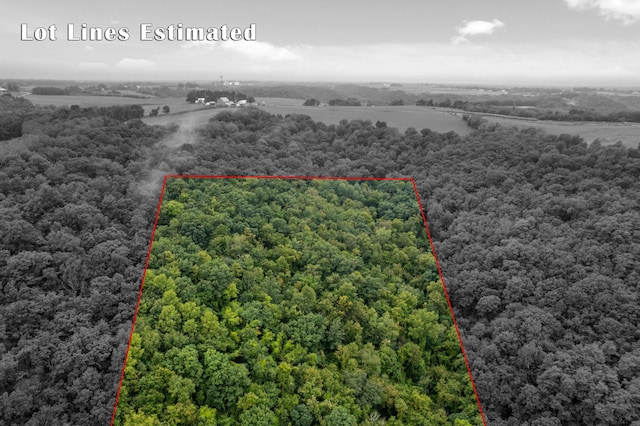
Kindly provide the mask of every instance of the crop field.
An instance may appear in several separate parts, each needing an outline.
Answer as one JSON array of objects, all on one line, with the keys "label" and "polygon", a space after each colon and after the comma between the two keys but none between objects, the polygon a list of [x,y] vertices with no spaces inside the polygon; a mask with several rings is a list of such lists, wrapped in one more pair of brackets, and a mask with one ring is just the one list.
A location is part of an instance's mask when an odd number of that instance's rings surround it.
[{"label": "crop field", "polygon": [[592,123],[578,122],[580,123],[568,122],[544,121],[527,121],[503,117],[485,116],[484,118],[491,122],[522,128],[528,128],[530,127],[539,128],[551,134],[566,134],[577,135],[583,138],[588,144],[598,138],[603,145],[613,144],[620,141],[627,147],[632,148],[637,148],[640,143],[640,124],[591,122]]},{"label": "crop field", "polygon": [[77,95],[35,95],[29,94],[24,97],[36,105],[44,105],[63,106],[78,105],[81,107],[96,107],[118,105],[141,105],[145,110],[145,115],[148,115],[151,110],[157,107],[169,106],[172,113],[177,113],[196,110],[201,108],[201,106],[192,104],[186,102],[184,97],[164,98],[139,98],[119,96]]},{"label": "crop field", "polygon": [[157,102],[157,100],[153,99],[138,98],[118,96],[81,95],[38,95],[28,94],[23,97],[37,105],[44,105],[63,106],[78,105],[82,107],[121,105],[134,105],[136,104],[145,105]]},{"label": "crop field", "polygon": [[[337,124],[342,120],[370,120],[373,124],[377,121],[385,121],[389,127],[396,127],[402,132],[411,127],[420,130],[428,128],[434,131],[443,133],[453,131],[464,136],[472,131],[462,119],[451,114],[417,106],[335,107],[328,106],[322,107],[308,107],[301,105],[305,100],[282,98],[258,98],[256,102],[265,104],[258,107],[270,113],[283,115],[292,114],[306,114],[314,120],[330,124]],[[219,112],[226,109],[203,109],[187,114],[174,115],[172,114],[155,117],[146,117],[143,121],[148,124],[155,125],[161,125],[173,123],[179,124],[188,118],[189,122],[197,126],[206,124],[209,119]]]},{"label": "crop field", "polygon": [[[440,133],[454,131],[462,136],[468,134],[472,131],[461,118],[463,112],[453,114],[449,111],[410,105],[401,106],[319,107],[303,107],[304,99],[276,98],[257,98],[258,103],[265,103],[259,108],[274,114],[307,114],[314,120],[330,124],[337,124],[342,120],[356,120],[385,121],[389,127],[396,127],[402,132],[411,127],[420,130],[427,128]],[[181,97],[144,99],[115,96],[70,95],[66,96],[26,95],[25,97],[35,104],[60,106],[69,105],[78,105],[82,107],[139,104],[144,107],[146,116],[142,121],[151,125],[181,124],[187,122],[195,127],[205,125],[209,119],[224,109],[207,108],[188,103]],[[504,125],[515,126],[522,128],[532,127],[542,129],[551,134],[574,134],[580,136],[589,144],[597,138],[604,144],[612,144],[620,141],[627,147],[636,148],[640,142],[640,124],[616,123],[587,123],[544,121],[526,121],[514,118],[491,116],[484,116],[487,120]],[[168,105],[171,112],[154,117],[147,117],[151,109]]]},{"label": "crop field", "polygon": [[220,112],[226,110],[222,108],[203,108],[199,105],[196,110],[195,105],[191,105],[194,107],[191,111],[185,109],[185,111],[174,111],[172,107],[171,114],[163,114],[153,117],[146,116],[141,120],[148,125],[166,125],[174,123],[180,125],[187,123],[191,126],[197,127],[204,126],[208,121],[211,118]]},{"label": "crop field", "polygon": [[303,100],[273,98],[259,99],[267,104],[261,108],[273,114],[308,114],[312,119],[329,124],[338,124],[342,119],[353,120],[360,119],[373,121],[385,121],[389,127],[397,127],[401,132],[410,127],[420,130],[426,128],[442,133],[452,131],[462,135],[469,134],[471,130],[460,117],[426,108],[412,105],[398,106],[382,106],[334,107],[330,106],[318,107],[308,107],[302,106]]}]

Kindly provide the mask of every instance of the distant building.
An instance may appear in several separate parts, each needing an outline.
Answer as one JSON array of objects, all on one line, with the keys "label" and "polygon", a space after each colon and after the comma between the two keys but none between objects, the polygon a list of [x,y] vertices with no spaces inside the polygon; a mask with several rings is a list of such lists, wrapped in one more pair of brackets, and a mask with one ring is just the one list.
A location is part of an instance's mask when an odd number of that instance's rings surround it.
[{"label": "distant building", "polygon": [[197,98],[195,102],[197,104],[205,104],[205,98],[203,97],[199,98]]},{"label": "distant building", "polygon": [[241,107],[243,107],[247,105],[247,100],[241,100],[236,103],[236,106]]},{"label": "distant building", "polygon": [[226,97],[222,97],[218,99],[216,103],[216,106],[221,107],[227,107],[234,106],[234,103],[231,101]]}]

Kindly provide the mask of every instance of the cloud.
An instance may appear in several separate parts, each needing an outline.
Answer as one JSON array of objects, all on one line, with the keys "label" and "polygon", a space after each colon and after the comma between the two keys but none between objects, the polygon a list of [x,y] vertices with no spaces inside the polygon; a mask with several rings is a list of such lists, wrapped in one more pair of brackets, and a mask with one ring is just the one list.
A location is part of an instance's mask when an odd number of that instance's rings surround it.
[{"label": "cloud", "polygon": [[506,25],[498,19],[494,19],[491,21],[484,21],[480,20],[468,21],[464,20],[461,26],[457,27],[458,35],[452,38],[452,42],[455,44],[459,44],[468,41],[468,36],[484,34],[493,34],[498,29]]},{"label": "cloud", "polygon": [[542,42],[519,45],[496,43],[485,45],[470,43],[455,45],[448,43],[394,43],[338,46],[318,46],[297,51],[304,60],[284,63],[270,63],[270,75],[255,75],[256,79],[276,78],[312,81],[317,80],[368,81],[389,80],[444,83],[501,84],[613,84],[639,84],[640,66],[635,53],[640,49],[640,42],[593,42],[559,41],[552,44]]},{"label": "cloud", "polygon": [[229,42],[222,44],[223,48],[240,54],[254,60],[279,61],[287,61],[300,59],[300,56],[295,53],[289,48],[276,46],[266,42],[248,41],[238,41],[236,42]]},{"label": "cloud", "polygon": [[640,0],[564,0],[568,7],[574,9],[582,11],[592,9],[597,9],[601,15],[605,16],[608,19],[614,19],[622,21],[625,25],[629,25],[639,20],[640,20]]},{"label": "cloud", "polygon": [[254,60],[271,61],[275,62],[282,61],[300,60],[300,55],[294,52],[294,48],[287,46],[277,46],[266,42],[250,41],[225,41],[221,42],[203,41],[187,41],[180,46],[185,49],[192,49],[196,48],[212,50],[217,48],[221,48],[227,51],[237,53],[250,59]]},{"label": "cloud", "polygon": [[207,49],[211,49],[215,48],[216,44],[216,43],[212,41],[200,40],[194,40],[192,41],[188,41],[179,45],[184,49],[194,49],[198,48]]},{"label": "cloud", "polygon": [[594,41],[558,40],[553,43],[541,41],[533,43],[515,44],[498,40],[494,43],[474,43],[470,34],[471,43],[453,44],[449,42],[395,43],[374,43],[339,45],[297,45],[286,48],[299,59],[291,60],[262,60],[271,49],[251,53],[255,59],[224,47],[235,43],[217,42],[215,50],[183,49],[172,57],[158,57],[157,79],[165,72],[169,75],[185,75],[184,63],[189,63],[189,74],[195,79],[217,79],[220,74],[231,80],[348,81],[399,81],[416,82],[525,85],[529,84],[606,85],[616,84],[623,85],[640,85],[640,66],[636,52],[640,51],[640,40],[624,41]]}]

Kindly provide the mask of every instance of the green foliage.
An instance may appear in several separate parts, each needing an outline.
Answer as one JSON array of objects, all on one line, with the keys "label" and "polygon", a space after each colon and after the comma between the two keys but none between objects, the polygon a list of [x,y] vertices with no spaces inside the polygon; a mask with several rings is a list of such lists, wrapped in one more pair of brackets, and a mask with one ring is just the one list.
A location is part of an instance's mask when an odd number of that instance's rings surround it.
[{"label": "green foliage", "polygon": [[[436,424],[469,418],[476,426],[482,423],[477,413],[467,411],[475,403],[456,334],[448,332],[453,326],[433,257],[429,251],[412,186],[407,181],[390,182],[305,181],[241,179],[173,179],[169,180],[152,251],[152,258],[131,350],[117,418],[178,424],[305,425],[354,425],[377,420],[415,424]],[[434,413],[425,418],[424,409]]]}]

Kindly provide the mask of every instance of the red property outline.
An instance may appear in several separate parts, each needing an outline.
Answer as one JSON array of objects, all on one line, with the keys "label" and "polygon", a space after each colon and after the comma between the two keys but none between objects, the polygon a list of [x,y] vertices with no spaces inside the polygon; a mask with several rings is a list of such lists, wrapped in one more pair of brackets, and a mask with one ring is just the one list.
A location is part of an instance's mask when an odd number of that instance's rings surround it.
[{"label": "red property outline", "polygon": [[258,176],[240,175],[236,176],[214,175],[191,175],[169,174],[164,176],[163,183],[158,203],[157,203],[155,219],[146,258],[145,265],[131,327],[127,346],[115,401],[110,425],[113,426],[115,418],[129,353],[132,337],[134,330],[149,262],[164,193],[168,179],[290,179],[313,180],[385,181],[410,181],[412,184],[428,238],[431,250],[434,257],[438,273],[456,332],[471,384],[474,392],[480,415],[484,426],[488,426],[482,408],[461,336],[438,259],[429,229],[426,217],[414,178],[408,177],[390,177],[386,178],[364,177],[341,177],[319,176]]}]

